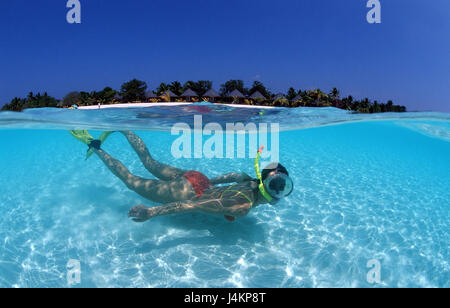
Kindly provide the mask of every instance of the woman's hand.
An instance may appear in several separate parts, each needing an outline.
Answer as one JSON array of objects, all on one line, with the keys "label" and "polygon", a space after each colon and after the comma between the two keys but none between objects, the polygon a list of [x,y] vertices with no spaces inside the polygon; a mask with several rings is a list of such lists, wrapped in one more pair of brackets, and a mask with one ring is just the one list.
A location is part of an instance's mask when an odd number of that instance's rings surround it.
[{"label": "woman's hand", "polygon": [[138,205],[129,210],[128,217],[132,218],[134,222],[144,222],[150,219],[150,209],[142,205]]}]

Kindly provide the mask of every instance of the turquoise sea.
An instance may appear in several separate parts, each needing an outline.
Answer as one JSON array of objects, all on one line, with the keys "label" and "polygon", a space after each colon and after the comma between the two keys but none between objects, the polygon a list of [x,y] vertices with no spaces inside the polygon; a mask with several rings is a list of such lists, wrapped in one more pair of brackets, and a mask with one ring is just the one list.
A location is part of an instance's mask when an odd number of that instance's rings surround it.
[{"label": "turquoise sea", "polygon": [[[359,115],[332,108],[262,109],[235,108],[198,103],[195,108],[185,106],[90,110],[34,109],[19,113],[1,112],[0,120],[0,287],[450,287],[450,113],[419,113]],[[222,217],[196,213],[159,217],[142,224],[135,223],[127,218],[128,209],[138,204],[157,206],[131,191],[107,169],[95,155],[85,162],[86,146],[71,137],[68,129],[89,129],[94,136],[105,130],[132,130],[144,140],[154,158],[177,167],[201,171],[210,177],[234,171],[243,171],[254,176],[253,159],[248,157],[228,159],[210,158],[172,158],[171,145],[178,136],[170,135],[172,124],[183,122],[192,125],[193,115],[203,115],[203,123],[280,123],[279,146],[280,160],[288,169],[295,184],[294,192],[276,206],[263,205],[251,211],[248,216],[231,223]],[[121,134],[113,134],[102,147],[124,163],[132,173],[148,178],[153,178],[144,168],[135,153]],[[80,284],[70,285],[67,278],[69,260],[78,260],[80,265]],[[377,260],[380,266],[380,283],[370,283],[366,277],[372,268],[367,266],[369,260]]]}]

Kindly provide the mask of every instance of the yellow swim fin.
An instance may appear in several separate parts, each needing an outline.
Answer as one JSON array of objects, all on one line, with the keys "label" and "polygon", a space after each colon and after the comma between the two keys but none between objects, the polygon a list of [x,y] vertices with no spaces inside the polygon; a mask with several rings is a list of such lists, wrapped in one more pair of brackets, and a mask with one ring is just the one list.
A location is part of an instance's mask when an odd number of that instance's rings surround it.
[{"label": "yellow swim fin", "polygon": [[[91,142],[95,140],[89,133],[87,130],[71,130],[70,133],[72,136],[81,142],[89,146]],[[98,139],[101,143],[102,145],[106,140],[114,131],[110,131],[108,132],[103,132]],[[94,153],[94,151],[90,148],[89,148],[86,154],[86,160],[90,158]]]},{"label": "yellow swim fin", "polygon": [[[103,144],[109,136],[113,133],[115,132],[111,131],[109,132],[103,132],[98,139],[100,140],[101,144]],[[86,160],[90,158],[94,153],[92,149],[90,148],[89,148],[86,154]]]},{"label": "yellow swim fin", "polygon": [[70,130],[70,134],[75,138],[81,142],[87,145],[89,145],[94,139],[89,133],[87,130]]}]

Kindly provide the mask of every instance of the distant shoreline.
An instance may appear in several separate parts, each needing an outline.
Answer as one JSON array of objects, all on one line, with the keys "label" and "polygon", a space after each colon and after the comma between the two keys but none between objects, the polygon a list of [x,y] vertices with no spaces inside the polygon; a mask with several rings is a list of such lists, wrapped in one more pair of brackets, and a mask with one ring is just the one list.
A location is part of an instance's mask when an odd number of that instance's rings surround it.
[{"label": "distant shoreline", "polygon": [[[171,102],[161,103],[155,102],[157,103],[134,103],[114,104],[100,105],[100,109],[97,105],[85,106],[81,106],[77,108],[80,110],[97,110],[101,109],[120,108],[137,108],[135,107],[142,108],[152,107],[173,106],[192,105],[196,103],[189,103]],[[245,108],[271,109],[276,107],[268,106],[249,105],[235,104],[213,104],[216,105],[220,105],[232,107]]]},{"label": "distant shoreline", "polygon": [[35,94],[31,92],[24,98],[15,97],[7,104],[2,107],[1,111],[22,111],[28,108],[40,108],[49,107],[72,108],[69,106],[83,106],[82,110],[90,110],[110,108],[143,108],[157,106],[168,106],[187,105],[192,101],[211,100],[215,103],[224,106],[252,108],[284,107],[288,108],[307,107],[333,107],[359,113],[407,112],[406,106],[395,105],[391,99],[386,103],[380,103],[376,100],[372,101],[367,98],[360,100],[356,100],[350,95],[340,99],[340,91],[334,87],[328,94],[319,89],[302,91],[291,88],[285,93],[272,93],[260,82],[255,81],[251,89],[245,88],[243,80],[229,80],[221,86],[219,93],[212,88],[212,81],[202,80],[196,82],[188,80],[183,86],[180,82],[175,81],[169,84],[163,83],[153,91],[148,89],[146,82],[134,79],[122,84],[119,92],[108,86],[102,90],[89,92],[83,91],[73,91],[64,96],[62,101],[49,96],[47,92]]}]

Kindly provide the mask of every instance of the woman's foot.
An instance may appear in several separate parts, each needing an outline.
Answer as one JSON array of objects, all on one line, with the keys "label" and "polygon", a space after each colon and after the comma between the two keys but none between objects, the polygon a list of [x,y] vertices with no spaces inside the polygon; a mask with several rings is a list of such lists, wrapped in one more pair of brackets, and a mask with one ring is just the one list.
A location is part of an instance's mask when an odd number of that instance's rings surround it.
[{"label": "woman's foot", "polygon": [[89,149],[93,148],[97,150],[99,150],[102,143],[100,140],[96,139],[94,140],[93,140],[88,144],[89,148]]}]

